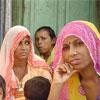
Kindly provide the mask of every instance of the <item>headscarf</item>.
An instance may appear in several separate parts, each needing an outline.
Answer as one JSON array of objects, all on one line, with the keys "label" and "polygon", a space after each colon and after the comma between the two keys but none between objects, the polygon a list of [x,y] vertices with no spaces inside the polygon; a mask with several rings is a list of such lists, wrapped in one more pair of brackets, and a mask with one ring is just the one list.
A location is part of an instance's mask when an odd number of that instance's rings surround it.
[{"label": "headscarf", "polygon": [[[30,40],[30,49],[31,47],[28,59],[28,64],[30,64],[33,68],[36,67],[42,67],[46,69],[47,69],[47,65],[44,60],[43,60],[36,55],[35,56],[32,40],[30,34],[30,32],[25,27],[18,25],[16,26],[15,26],[9,29],[9,30],[6,34],[1,47],[0,56],[0,73],[4,78],[6,82],[6,88],[7,86],[6,90],[7,88],[6,92],[8,93],[9,92],[11,87],[14,86],[12,87],[16,87],[16,83],[15,78],[12,78],[12,72],[14,61],[14,52],[16,49],[20,41],[26,36],[28,36]],[[8,98],[7,100],[9,100]]]},{"label": "headscarf", "polygon": [[[100,75],[100,36],[98,31],[96,27],[91,23],[87,21],[83,21],[79,20],[78,21],[74,21],[70,22],[64,26],[60,32],[60,34],[58,36],[54,50],[54,56],[53,65],[53,69],[55,69],[55,68],[60,61],[62,56],[62,48],[64,39],[69,36],[73,35],[79,38],[84,42],[88,49],[91,57],[93,61],[94,65],[94,68],[98,75]],[[64,97],[69,99],[70,100],[74,100],[74,99],[76,96],[72,98],[71,94],[72,95],[74,95],[69,92],[70,90],[71,92],[72,87],[75,87],[75,84],[74,84],[71,85],[70,82],[71,84],[70,80],[74,82],[75,83],[76,79],[78,80],[78,78],[77,74],[75,78],[74,76],[74,74],[65,86],[64,85],[63,91],[66,91],[66,93],[64,92],[65,93],[61,92],[61,100],[67,100],[65,99],[64,98]],[[78,81],[76,83],[77,85],[78,83],[77,87],[79,90],[80,85],[80,81]],[[77,92],[77,90],[74,90],[73,88],[73,92]],[[82,91],[79,91],[82,94],[81,92],[83,91],[83,95],[84,93],[85,92],[81,89]],[[66,94],[67,93],[67,95],[66,95],[67,97],[65,97],[64,93]],[[65,89],[66,86],[67,91]],[[80,99],[78,100],[82,100],[84,99]]]}]

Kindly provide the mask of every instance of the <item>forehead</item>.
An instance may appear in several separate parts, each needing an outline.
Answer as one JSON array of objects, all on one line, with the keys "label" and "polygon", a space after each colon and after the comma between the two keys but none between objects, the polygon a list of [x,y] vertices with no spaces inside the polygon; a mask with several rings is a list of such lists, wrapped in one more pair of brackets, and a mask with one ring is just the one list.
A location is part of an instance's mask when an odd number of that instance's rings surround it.
[{"label": "forehead", "polygon": [[27,36],[23,37],[24,38],[20,41],[29,40],[30,40],[30,37],[28,36]]},{"label": "forehead", "polygon": [[38,31],[35,36],[38,37],[42,37],[40,36],[44,37],[49,36],[49,32],[47,30],[41,29],[43,30]]},{"label": "forehead", "polygon": [[72,35],[67,37],[66,37],[63,42],[64,43],[71,43],[79,40],[82,41],[79,37]]}]

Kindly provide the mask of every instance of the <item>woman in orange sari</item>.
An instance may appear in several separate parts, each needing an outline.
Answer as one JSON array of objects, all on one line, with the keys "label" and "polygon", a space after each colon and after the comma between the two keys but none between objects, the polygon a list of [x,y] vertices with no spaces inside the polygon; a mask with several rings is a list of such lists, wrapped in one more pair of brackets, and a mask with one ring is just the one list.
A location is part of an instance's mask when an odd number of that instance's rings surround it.
[{"label": "woman in orange sari", "polygon": [[36,55],[34,54],[33,45],[31,38],[30,33],[25,27],[21,26],[17,26],[10,28],[8,32],[6,34],[1,47],[0,56],[0,72],[1,74],[4,78],[6,82],[6,100],[24,100],[24,96],[23,91],[24,85],[27,80],[35,76],[42,76],[48,78],[50,80],[51,80],[51,76],[49,67],[48,66],[45,62],[45,61],[40,58]]}]

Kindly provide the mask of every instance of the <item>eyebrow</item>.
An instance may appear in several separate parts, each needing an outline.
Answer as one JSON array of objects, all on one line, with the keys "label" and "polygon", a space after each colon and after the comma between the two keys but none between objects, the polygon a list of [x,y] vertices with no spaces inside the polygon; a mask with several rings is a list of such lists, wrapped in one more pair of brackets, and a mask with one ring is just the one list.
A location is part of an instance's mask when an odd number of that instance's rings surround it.
[{"label": "eyebrow", "polygon": [[[75,38],[73,42],[82,41],[81,39],[77,38],[76,39]],[[63,46],[71,43],[69,42],[65,43],[64,42]]]},{"label": "eyebrow", "polygon": [[74,40],[74,42],[81,41],[82,41],[82,40],[78,38]]}]

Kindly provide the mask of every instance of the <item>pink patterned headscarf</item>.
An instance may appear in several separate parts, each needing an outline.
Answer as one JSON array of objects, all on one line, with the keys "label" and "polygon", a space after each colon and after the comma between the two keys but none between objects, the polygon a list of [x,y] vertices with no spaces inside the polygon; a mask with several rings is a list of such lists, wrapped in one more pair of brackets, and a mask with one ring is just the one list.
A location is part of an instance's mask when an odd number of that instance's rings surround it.
[{"label": "pink patterned headscarf", "polygon": [[[65,38],[71,35],[73,35],[79,38],[84,42],[88,49],[91,57],[93,61],[94,65],[94,68],[98,75],[100,75],[100,37],[99,33],[97,29],[92,23],[85,21],[77,20],[79,21],[74,21],[70,22],[63,27],[60,32],[57,39],[56,44],[54,48],[54,57],[53,64],[52,68],[55,69],[57,65],[57,63],[58,65],[60,61],[62,56],[62,50],[63,42]],[[73,97],[70,95],[73,95],[69,93],[69,89],[72,89],[73,86],[74,88],[76,83],[77,85],[78,83],[77,88],[79,88],[81,86],[80,82],[78,78],[78,76],[73,77],[75,78],[71,78],[71,82],[69,79],[69,82],[65,84],[61,92],[61,97],[60,95],[61,100],[66,100],[66,97],[69,100],[74,100],[69,98]],[[78,95],[78,97],[74,96],[77,98],[80,98],[80,100],[85,100],[85,98],[81,99]],[[79,91],[77,91],[78,89],[72,91],[74,92],[72,93],[77,92]],[[72,84],[71,86],[70,82],[71,83],[72,80],[75,84]],[[80,94],[83,94],[81,90],[79,89]],[[77,79],[78,81],[75,83],[75,82]]]},{"label": "pink patterned headscarf", "polygon": [[[11,87],[14,86],[12,87],[16,87],[16,82],[13,78],[12,80],[12,72],[14,61],[14,52],[16,49],[20,41],[26,36],[28,36],[30,40],[30,49],[31,47],[30,53],[28,59],[28,63],[32,66],[34,67],[32,68],[37,67],[42,67],[46,69],[47,69],[47,65],[44,60],[43,60],[36,55],[35,56],[32,40],[30,34],[30,33],[25,27],[21,26],[17,25],[19,26],[15,26],[9,29],[9,30],[6,34],[1,47],[0,54],[0,74],[5,78],[7,90],[7,94],[9,92]],[[9,100],[8,98],[7,100]]]},{"label": "pink patterned headscarf", "polygon": [[[62,56],[62,48],[63,42],[65,38],[71,35],[77,36],[79,38],[84,42],[88,49],[90,53],[90,55],[93,61],[94,65],[94,67],[96,71],[98,74],[99,76],[100,74],[100,37],[97,36],[97,32],[96,34],[95,31],[91,28],[93,27],[89,27],[89,25],[87,25],[84,21],[79,21],[81,20],[77,21],[73,21],[65,25],[62,29],[57,39],[57,41],[54,49],[56,50],[54,51],[55,55],[53,65],[53,67],[54,69],[59,62]],[[96,31],[99,33],[97,30]],[[89,21],[88,23],[90,23]]]}]

